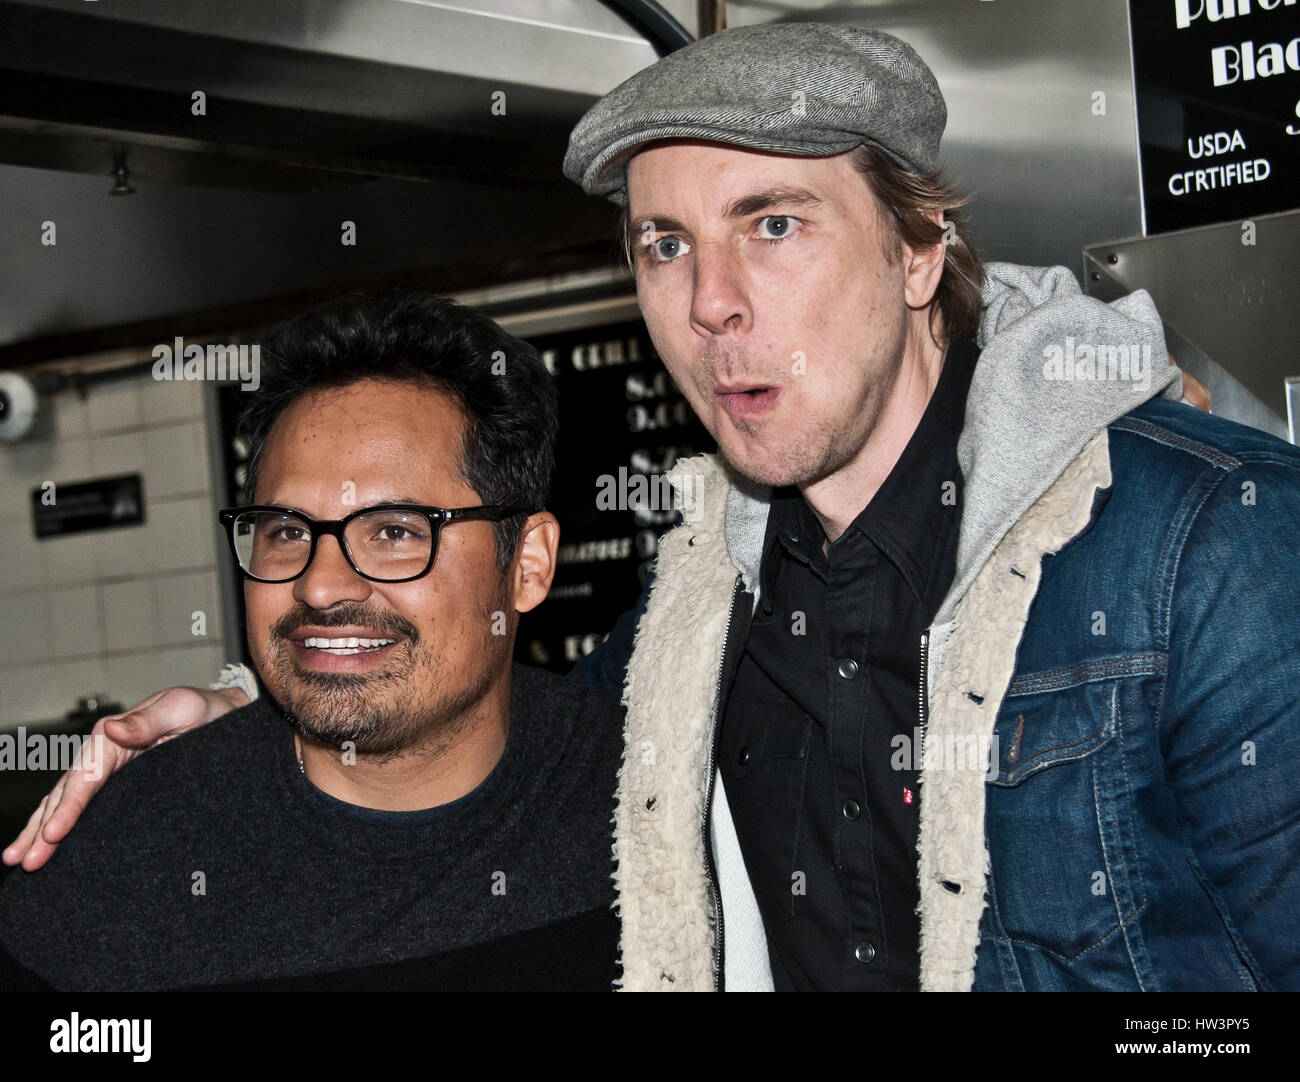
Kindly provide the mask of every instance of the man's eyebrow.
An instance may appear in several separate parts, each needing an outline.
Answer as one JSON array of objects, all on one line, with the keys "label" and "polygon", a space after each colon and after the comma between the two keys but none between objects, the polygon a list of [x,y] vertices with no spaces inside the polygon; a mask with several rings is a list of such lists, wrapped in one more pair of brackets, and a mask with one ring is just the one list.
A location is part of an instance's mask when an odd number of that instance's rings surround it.
[{"label": "man's eyebrow", "polygon": [[394,496],[384,496],[374,499],[362,506],[367,507],[380,507],[390,505],[400,505],[404,504],[408,505],[427,506],[426,502],[412,496],[396,495]]},{"label": "man's eyebrow", "polygon": [[741,218],[748,217],[775,206],[816,206],[822,203],[821,199],[806,189],[777,187],[757,192],[733,201],[726,210],[726,216],[730,218]]},{"label": "man's eyebrow", "polygon": [[[365,504],[361,507],[372,507],[399,504],[417,505],[425,506],[421,501],[413,497],[397,495],[379,498]],[[294,504],[286,501],[272,498],[266,501],[266,506],[281,507],[309,517],[313,517],[306,511]]]},{"label": "man's eyebrow", "polygon": [[[727,218],[739,218],[748,217],[772,206],[816,206],[822,204],[822,199],[806,189],[777,187],[753,193],[730,203],[725,213]],[[633,229],[633,234],[642,234],[648,231],[657,233],[686,232],[686,227],[673,217],[648,214],[638,218]]]},{"label": "man's eyebrow", "polygon": [[637,221],[632,233],[639,235],[649,232],[657,233],[674,232],[685,232],[685,227],[679,220],[666,216],[657,216],[652,214],[641,216]]}]

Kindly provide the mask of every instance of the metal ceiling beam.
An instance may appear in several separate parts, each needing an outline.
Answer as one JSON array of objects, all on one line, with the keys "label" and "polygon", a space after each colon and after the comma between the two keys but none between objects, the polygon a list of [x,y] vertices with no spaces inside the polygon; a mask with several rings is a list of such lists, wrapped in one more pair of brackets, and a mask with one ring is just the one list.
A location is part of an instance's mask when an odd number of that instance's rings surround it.
[{"label": "metal ceiling beam", "polygon": [[[646,42],[606,32],[593,50],[591,31],[519,22],[498,13],[479,13],[394,2],[315,3],[133,4],[127,8],[0,0],[0,162],[55,168],[88,168],[120,144],[150,150],[133,154],[132,171],[164,180],[268,190],[310,190],[332,173],[425,181],[449,179],[515,185],[557,180],[569,128],[592,99],[583,89],[612,62],[619,77],[654,58]],[[470,49],[451,49],[470,25],[493,32]],[[413,41],[398,38],[404,28],[423,42],[421,66],[412,66]],[[196,90],[205,94],[204,113],[194,116],[190,99]],[[585,47],[581,63],[562,63],[580,45]]]}]

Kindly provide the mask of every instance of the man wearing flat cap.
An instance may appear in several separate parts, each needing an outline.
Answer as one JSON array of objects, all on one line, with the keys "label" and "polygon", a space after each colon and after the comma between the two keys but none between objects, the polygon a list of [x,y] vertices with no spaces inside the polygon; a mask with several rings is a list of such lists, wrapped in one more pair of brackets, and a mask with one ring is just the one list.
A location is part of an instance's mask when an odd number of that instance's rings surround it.
[{"label": "man wearing flat cap", "polygon": [[628,719],[616,823],[626,987],[762,987],[767,966],[777,989],[1255,989],[1300,987],[1300,783],[1290,765],[1300,751],[1300,615],[1274,551],[1300,552],[1300,452],[1272,437],[1180,405],[1178,372],[1167,367],[1160,320],[1145,292],[1106,305],[1083,296],[1069,271],[979,263],[952,192],[938,176],[946,108],[932,73],[905,42],[854,27],[793,24],[727,30],[669,56],[606,95],[573,131],[565,174],[623,207],[641,308],[657,350],[721,452],[678,464],[673,479],[696,475],[683,523],[663,539],[627,674]]},{"label": "man wearing flat cap", "polygon": [[888,35],[842,25],[775,24],[724,31],[670,55],[610,92],[576,126],[564,167],[569,178],[620,205],[642,311],[658,353],[720,449],[675,467],[674,484],[693,493],[680,525],[662,539],[648,596],[577,673],[594,682],[624,675],[627,721],[614,827],[624,987],[636,989],[1214,990],[1300,988],[1300,673],[1300,618],[1282,554],[1300,553],[1300,452],[1275,438],[1181,405],[1179,373],[1167,366],[1160,317],[1143,291],[1107,305],[1084,296],[1068,270],[981,263],[968,238],[959,200],[939,175],[946,108],[932,73],[908,45]]}]

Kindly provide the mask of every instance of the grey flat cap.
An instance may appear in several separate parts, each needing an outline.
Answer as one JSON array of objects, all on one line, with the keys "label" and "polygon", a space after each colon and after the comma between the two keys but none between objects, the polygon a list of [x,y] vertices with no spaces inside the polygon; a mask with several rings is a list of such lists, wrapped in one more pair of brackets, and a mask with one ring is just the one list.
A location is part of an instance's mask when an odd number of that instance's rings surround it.
[{"label": "grey flat cap", "polygon": [[701,139],[765,151],[805,156],[830,156],[870,142],[911,172],[930,173],[939,169],[939,144],[946,122],[946,105],[932,72],[909,45],[888,34],[841,25],[783,22],[719,31],[664,58],[613,89],[585,114],[573,131],[564,163],[565,175],[591,193],[626,203],[626,163],[645,143],[672,138]]}]

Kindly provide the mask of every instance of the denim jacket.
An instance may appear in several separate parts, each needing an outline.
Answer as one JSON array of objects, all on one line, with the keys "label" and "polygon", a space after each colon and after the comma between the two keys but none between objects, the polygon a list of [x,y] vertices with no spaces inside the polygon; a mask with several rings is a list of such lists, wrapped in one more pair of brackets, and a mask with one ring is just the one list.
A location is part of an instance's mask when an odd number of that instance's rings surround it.
[{"label": "denim jacket", "polygon": [[1078,989],[1129,990],[1300,989],[1300,668],[1300,451],[1267,435],[1158,398],[1108,426],[1112,487],[1099,495],[1091,524],[1059,553],[1047,558],[996,722],[998,765],[986,782],[985,832],[990,862],[974,983],[975,990]]}]

